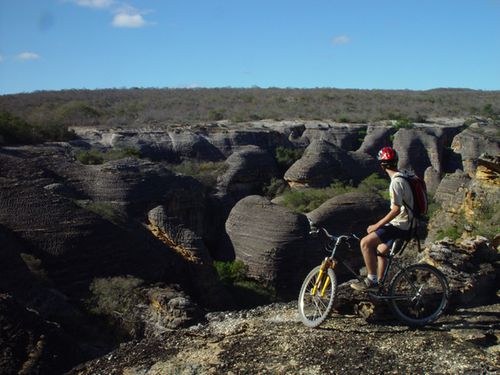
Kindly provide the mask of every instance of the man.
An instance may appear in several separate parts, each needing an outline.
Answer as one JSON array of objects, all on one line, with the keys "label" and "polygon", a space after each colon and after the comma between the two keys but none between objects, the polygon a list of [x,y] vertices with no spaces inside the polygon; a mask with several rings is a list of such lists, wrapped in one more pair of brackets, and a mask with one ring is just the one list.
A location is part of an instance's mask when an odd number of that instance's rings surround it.
[{"label": "man", "polygon": [[391,180],[389,188],[390,196],[390,211],[376,223],[367,228],[367,235],[361,239],[361,249],[368,275],[363,281],[358,281],[350,285],[352,288],[360,291],[367,290],[374,291],[378,290],[378,280],[382,278],[386,265],[386,258],[377,256],[377,251],[383,255],[389,250],[396,238],[403,238],[407,236],[411,227],[413,203],[413,194],[408,182],[403,178],[396,178],[404,175],[397,168],[398,157],[396,151],[390,147],[384,147],[379,152],[377,157],[383,170],[388,174]]}]

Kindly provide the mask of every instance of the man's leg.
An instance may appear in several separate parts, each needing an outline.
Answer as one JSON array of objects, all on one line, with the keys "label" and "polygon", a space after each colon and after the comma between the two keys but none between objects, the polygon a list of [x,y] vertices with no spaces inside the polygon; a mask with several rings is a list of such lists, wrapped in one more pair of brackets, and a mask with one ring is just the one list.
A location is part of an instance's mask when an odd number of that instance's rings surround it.
[{"label": "man's leg", "polygon": [[376,289],[378,288],[377,271],[377,261],[376,248],[380,243],[380,239],[376,233],[370,233],[361,240],[361,249],[367,270],[368,275],[366,279],[362,281],[357,281],[349,285],[354,289],[360,291]]},{"label": "man's leg", "polygon": [[373,232],[362,238],[360,245],[365,264],[369,275],[376,275],[377,267],[377,261],[376,250],[377,246],[381,244],[381,242],[378,236],[375,232]]},{"label": "man's leg", "polygon": [[[387,262],[387,258],[378,256],[377,259],[377,272],[378,280],[381,280],[383,276],[386,266]],[[388,245],[384,243],[380,243],[377,247],[377,251],[382,254],[386,254],[389,250],[389,246]]]}]

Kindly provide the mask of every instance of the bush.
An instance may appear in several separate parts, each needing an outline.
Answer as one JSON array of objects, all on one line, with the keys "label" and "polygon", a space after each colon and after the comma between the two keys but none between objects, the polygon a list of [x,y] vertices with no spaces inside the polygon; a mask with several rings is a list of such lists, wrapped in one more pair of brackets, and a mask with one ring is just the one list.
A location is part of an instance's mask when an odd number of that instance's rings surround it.
[{"label": "bush", "polygon": [[286,171],[289,167],[302,157],[304,150],[302,149],[295,149],[278,146],[275,151],[275,157],[279,167],[282,171]]},{"label": "bush", "polygon": [[219,278],[227,287],[238,307],[243,308],[250,308],[256,306],[270,303],[276,300],[276,294],[274,289],[266,287],[258,282],[247,277],[248,268],[242,261],[236,260],[231,262],[214,261],[214,266],[219,276]]},{"label": "bush", "polygon": [[130,335],[134,336],[134,333],[141,328],[141,324],[140,320],[135,318],[137,306],[146,302],[140,292],[139,288],[144,282],[140,279],[129,275],[106,278],[98,278],[94,279],[89,288],[91,295],[86,302],[87,308],[94,314],[103,317],[109,326],[120,336],[126,338]]},{"label": "bush", "polygon": [[288,184],[283,179],[273,178],[272,178],[268,185],[263,187],[263,191],[264,195],[270,199],[272,199],[282,194],[286,191],[288,190]]},{"label": "bush", "polygon": [[48,141],[66,141],[76,138],[75,134],[62,125],[52,123],[44,126],[38,125],[32,125],[18,117],[14,116],[5,111],[0,113],[0,144],[12,145],[15,144],[31,144],[40,143]]},{"label": "bush", "polygon": [[334,182],[329,187],[321,189],[322,188],[306,188],[298,190],[290,190],[284,193],[283,197],[284,205],[289,208],[302,213],[310,212],[332,197],[355,190],[355,188],[344,184],[340,182]]},{"label": "bush", "polygon": [[167,167],[171,170],[176,173],[193,177],[199,181],[204,185],[210,188],[214,188],[217,182],[217,178],[225,172],[227,168],[226,162],[201,162],[189,160],[185,160],[179,164],[171,164]]},{"label": "bush", "polygon": [[83,164],[88,165],[97,165],[102,164],[108,161],[117,160],[129,157],[140,158],[141,154],[139,150],[131,148],[124,148],[122,149],[113,149],[106,151],[101,151],[97,149],[91,149],[87,151],[80,151],[76,153],[76,159]]}]

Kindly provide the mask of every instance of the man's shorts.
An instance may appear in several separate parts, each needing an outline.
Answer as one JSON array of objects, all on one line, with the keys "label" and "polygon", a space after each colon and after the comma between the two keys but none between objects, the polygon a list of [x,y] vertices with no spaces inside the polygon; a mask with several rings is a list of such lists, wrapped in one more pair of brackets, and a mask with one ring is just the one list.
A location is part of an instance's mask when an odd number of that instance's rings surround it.
[{"label": "man's shorts", "polygon": [[408,237],[410,231],[400,229],[390,224],[388,224],[376,230],[375,232],[381,241],[381,242],[386,244],[389,247],[391,247],[395,239],[399,238],[404,239]]}]

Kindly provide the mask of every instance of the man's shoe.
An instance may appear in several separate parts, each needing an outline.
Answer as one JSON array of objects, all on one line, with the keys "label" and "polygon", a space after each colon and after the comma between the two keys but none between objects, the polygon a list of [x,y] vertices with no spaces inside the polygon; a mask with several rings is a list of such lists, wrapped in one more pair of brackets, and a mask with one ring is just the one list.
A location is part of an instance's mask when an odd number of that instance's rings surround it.
[{"label": "man's shoe", "polygon": [[378,283],[375,283],[371,280],[367,278],[363,279],[365,280],[359,281],[359,280],[351,284],[350,283],[351,289],[352,288],[358,291],[378,291]]}]

